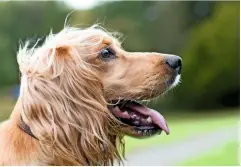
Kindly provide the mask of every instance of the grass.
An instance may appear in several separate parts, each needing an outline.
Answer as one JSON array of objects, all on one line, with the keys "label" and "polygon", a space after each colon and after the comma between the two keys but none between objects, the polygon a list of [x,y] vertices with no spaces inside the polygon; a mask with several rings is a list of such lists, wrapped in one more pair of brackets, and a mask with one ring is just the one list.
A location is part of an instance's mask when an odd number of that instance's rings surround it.
[{"label": "grass", "polygon": [[145,148],[151,145],[160,145],[179,140],[184,140],[190,136],[197,134],[203,133],[204,134],[215,130],[224,128],[225,127],[238,125],[239,121],[239,110],[232,110],[220,113],[219,112],[205,113],[206,114],[201,113],[197,113],[189,114],[188,116],[184,114],[183,116],[176,114],[179,115],[175,117],[173,116],[166,116],[171,133],[168,136],[164,133],[161,135],[154,137],[146,139],[137,139],[129,137],[125,137],[126,147],[126,151],[127,153],[141,149]]},{"label": "grass", "polygon": [[239,150],[239,144],[237,140],[236,141],[232,141],[227,143],[223,146],[215,149],[212,151],[208,153],[197,157],[189,160],[180,164],[182,166],[238,166],[239,164],[239,158],[238,154]]}]

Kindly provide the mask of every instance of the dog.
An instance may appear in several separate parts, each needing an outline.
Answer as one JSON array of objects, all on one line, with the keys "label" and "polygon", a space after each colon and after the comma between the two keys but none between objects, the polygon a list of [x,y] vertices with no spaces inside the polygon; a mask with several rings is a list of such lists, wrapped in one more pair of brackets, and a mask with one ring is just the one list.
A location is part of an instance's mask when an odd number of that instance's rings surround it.
[{"label": "dog", "polygon": [[182,64],[181,58],[177,56],[151,52],[128,52],[123,49],[120,42],[113,34],[108,32],[99,25],[95,25],[83,29],[71,27],[66,27],[57,34],[50,33],[42,45],[29,48],[29,44],[20,47],[17,58],[21,75],[20,95],[9,119],[0,125],[0,165],[113,165],[114,161],[121,163],[124,152],[124,145],[123,136],[127,135],[139,138],[146,138],[164,132],[169,135],[169,130],[166,121],[160,113],[137,102],[151,99],[160,95],[179,83]]}]

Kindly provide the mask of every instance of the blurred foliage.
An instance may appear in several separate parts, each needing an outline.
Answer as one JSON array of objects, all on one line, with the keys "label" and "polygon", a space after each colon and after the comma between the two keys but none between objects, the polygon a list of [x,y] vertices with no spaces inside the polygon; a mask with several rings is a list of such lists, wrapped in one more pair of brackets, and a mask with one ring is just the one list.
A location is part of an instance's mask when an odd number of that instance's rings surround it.
[{"label": "blurred foliage", "polygon": [[24,1],[20,2],[14,1],[8,2],[1,2],[0,5],[0,48],[1,52],[0,59],[1,57],[0,68],[0,86],[4,86],[16,84],[19,80],[19,76],[18,67],[16,59],[16,54],[21,40],[22,41],[31,40],[34,44],[37,39],[46,35],[53,29],[53,32],[57,32],[63,28],[64,23],[64,19],[69,12],[63,4],[64,3],[57,3],[53,1],[45,2],[32,2]]},{"label": "blurred foliage", "polygon": [[182,47],[183,40],[186,34],[185,30],[189,24],[191,19],[190,13],[188,9],[191,5],[191,3],[175,2],[170,2],[166,1],[161,2],[155,1],[149,1],[141,2],[133,1],[127,2],[121,1],[119,2],[113,2],[102,5],[89,11],[81,11],[73,13],[73,24],[84,23],[84,25],[90,25],[95,22],[102,23],[107,30],[112,31],[117,31],[123,33],[123,38],[125,41],[123,44],[124,48],[130,51],[147,51],[166,52],[170,52],[178,54],[178,50]]},{"label": "blurred foliage", "polygon": [[[181,55],[184,61],[182,77],[182,84],[175,94],[175,102],[185,106],[200,108],[223,107],[223,105],[239,104],[239,92],[240,82],[239,84],[240,76],[239,71],[240,67],[239,62],[239,52],[240,48],[239,37],[240,30],[239,23],[239,12],[240,12],[238,3],[221,3],[217,5],[212,16],[194,28],[186,45]],[[235,96],[235,98],[231,97]]]},{"label": "blurred foliage", "polygon": [[[180,55],[183,59],[182,83],[165,97],[155,103],[157,108],[173,107],[177,108],[217,108],[231,106],[239,106],[239,22],[239,2],[217,2],[199,1],[191,2],[165,1],[127,1],[107,2],[101,1],[99,5],[92,9],[88,10],[77,10],[72,13],[68,19],[68,23],[73,26],[87,27],[95,23],[101,23],[109,31],[117,31],[124,34],[122,39],[124,48],[129,51],[147,51],[175,54]],[[37,2],[18,2],[4,2],[0,3],[0,46],[1,53],[0,70],[0,86],[6,86],[13,85],[19,82],[19,78],[18,67],[16,61],[16,54],[20,39],[23,41],[30,38],[35,43],[37,38],[47,35],[52,28],[54,33],[63,28],[66,15],[72,11],[62,2],[51,1]]]}]

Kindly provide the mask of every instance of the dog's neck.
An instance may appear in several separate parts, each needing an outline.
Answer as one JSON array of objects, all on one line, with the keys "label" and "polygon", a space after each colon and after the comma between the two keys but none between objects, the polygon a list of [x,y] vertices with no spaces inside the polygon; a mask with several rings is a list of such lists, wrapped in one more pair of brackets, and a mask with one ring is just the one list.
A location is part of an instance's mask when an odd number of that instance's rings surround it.
[{"label": "dog's neck", "polygon": [[21,115],[20,104],[20,100],[18,99],[13,111],[10,117],[11,120],[15,120],[14,121],[19,128],[25,133],[36,139],[37,139],[31,131],[31,129],[24,121]]},{"label": "dog's neck", "polygon": [[31,130],[30,126],[25,123],[21,115],[20,117],[20,124],[19,122],[18,127],[24,131],[26,133],[32,137],[38,140],[38,138],[34,136],[34,135]]},{"label": "dog's neck", "polygon": [[[22,99],[19,98],[10,117],[11,123],[12,121],[15,127],[16,127],[16,131],[23,137],[19,138],[16,138],[17,142],[32,142],[35,148],[40,150],[42,149],[42,148],[39,143],[39,140],[36,140],[30,135],[18,127],[19,124],[21,124],[22,103]],[[45,160],[46,158],[48,161],[48,164],[55,164],[55,160],[56,158],[59,162],[63,162],[65,164],[70,164],[73,162],[70,162],[66,159],[65,158],[61,159],[63,157],[51,157],[52,154],[51,149],[46,151],[50,152],[48,153],[50,154],[44,154],[43,156],[42,151],[40,151],[41,155],[42,156],[38,155],[38,156]],[[88,158],[83,156],[83,157],[80,158],[84,161],[80,163],[84,164],[82,165],[90,164],[94,164],[99,162],[89,160]],[[107,160],[102,164],[109,164],[111,159]],[[116,139],[114,138],[112,142],[113,142],[113,146],[116,142]],[[79,145],[79,149],[83,152],[81,145]],[[113,157],[116,155],[112,154],[109,156],[114,156],[111,158],[119,158],[117,157]],[[23,140],[24,137],[24,139],[26,138],[28,140]],[[95,155],[100,155],[99,153]],[[49,155],[48,160],[47,157],[48,155]],[[103,150],[103,147],[100,149]],[[20,144],[23,145],[25,144]],[[114,152],[113,150],[112,152]],[[74,162],[73,164],[75,164]],[[31,129],[31,126],[30,127]]]}]

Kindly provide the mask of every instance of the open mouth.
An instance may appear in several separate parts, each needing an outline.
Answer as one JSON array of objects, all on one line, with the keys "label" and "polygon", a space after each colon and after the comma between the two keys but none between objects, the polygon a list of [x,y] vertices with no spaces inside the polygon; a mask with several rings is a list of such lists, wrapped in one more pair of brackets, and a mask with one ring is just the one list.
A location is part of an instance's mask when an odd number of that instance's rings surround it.
[{"label": "open mouth", "polygon": [[163,130],[166,134],[169,134],[169,130],[166,122],[163,116],[158,112],[139,103],[135,101],[125,100],[121,100],[119,101],[115,100],[110,103],[113,104],[108,106],[109,109],[115,117],[121,121],[124,125],[131,126],[132,128],[132,133],[127,135],[138,136],[151,136],[156,134],[160,134]]}]

